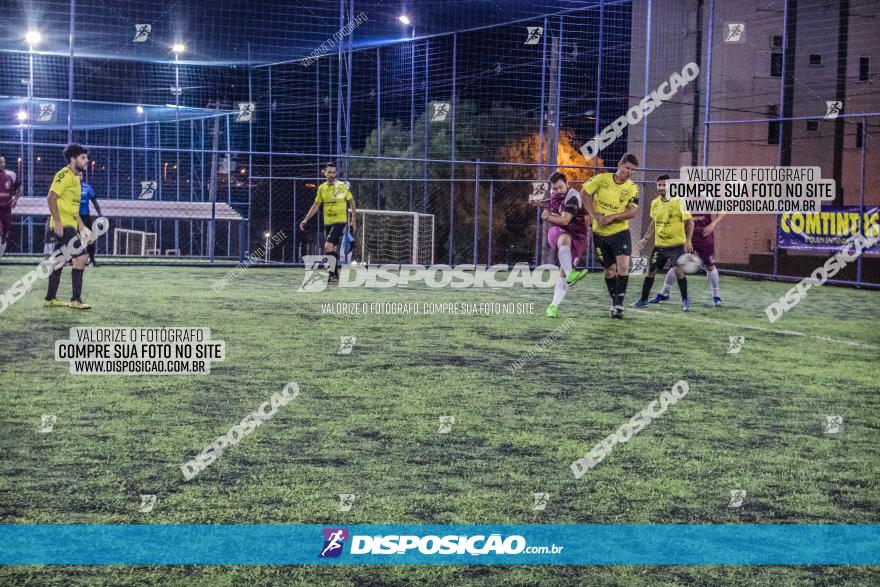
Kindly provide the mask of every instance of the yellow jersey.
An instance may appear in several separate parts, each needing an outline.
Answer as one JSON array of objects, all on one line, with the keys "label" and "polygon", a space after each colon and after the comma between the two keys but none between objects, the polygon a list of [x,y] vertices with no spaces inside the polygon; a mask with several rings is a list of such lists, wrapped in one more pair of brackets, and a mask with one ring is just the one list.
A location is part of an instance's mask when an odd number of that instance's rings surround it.
[{"label": "yellow jersey", "polygon": [[[614,178],[614,173],[601,173],[590,178],[584,185],[584,191],[593,197],[593,208],[598,214],[607,215],[623,212],[630,203],[638,204],[638,188],[635,183],[628,179],[622,184],[618,184]],[[592,229],[595,234],[609,236],[629,229],[628,219],[619,219],[605,225],[601,225],[594,219],[592,223]]]},{"label": "yellow jersey", "polygon": [[650,209],[650,215],[654,222],[655,246],[660,247],[665,247],[681,245],[686,242],[685,221],[692,219],[692,214],[687,210],[683,198],[671,198],[665,202],[658,196],[652,201]]},{"label": "yellow jersey", "polygon": [[[58,196],[57,205],[62,227],[68,227],[76,229],[78,225],[77,220],[79,214],[81,194],[81,183],[80,178],[66,166],[55,174],[50,190]],[[54,230],[55,224],[54,218],[50,216],[50,228]]]},{"label": "yellow jersey", "polygon": [[340,180],[336,180],[332,186],[327,182],[322,183],[318,188],[315,203],[323,204],[323,216],[325,225],[344,223],[347,221],[347,201],[354,199],[347,185]]}]

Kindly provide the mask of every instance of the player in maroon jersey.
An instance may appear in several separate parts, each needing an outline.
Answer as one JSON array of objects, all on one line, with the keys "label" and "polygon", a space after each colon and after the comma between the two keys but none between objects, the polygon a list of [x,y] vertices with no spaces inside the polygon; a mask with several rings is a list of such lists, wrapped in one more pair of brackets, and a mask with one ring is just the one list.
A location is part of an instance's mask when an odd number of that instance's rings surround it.
[{"label": "player in maroon jersey", "polygon": [[551,224],[548,233],[548,241],[551,247],[557,251],[561,272],[561,276],[556,285],[553,300],[546,312],[547,316],[555,318],[558,312],[558,306],[564,298],[569,287],[566,278],[586,249],[587,230],[585,220],[585,212],[580,194],[577,190],[569,188],[567,178],[563,173],[555,172],[549,179],[551,186],[551,194],[548,208],[542,212],[541,219]]},{"label": "player in maroon jersey", "polygon": [[[701,259],[708,279],[714,307],[721,307],[720,286],[720,280],[718,271],[715,265],[715,239],[714,230],[725,215],[720,213],[713,218],[710,214],[693,215],[694,229],[692,240],[694,251]],[[666,276],[663,288],[650,302],[655,303],[669,299],[669,293],[675,281],[674,271],[670,269]]]},{"label": "player in maroon jersey", "polygon": [[6,160],[4,156],[0,154],[0,258],[4,255],[11,226],[12,218],[12,211],[15,206],[20,195],[20,183],[16,181],[16,177],[14,173],[6,170]]}]

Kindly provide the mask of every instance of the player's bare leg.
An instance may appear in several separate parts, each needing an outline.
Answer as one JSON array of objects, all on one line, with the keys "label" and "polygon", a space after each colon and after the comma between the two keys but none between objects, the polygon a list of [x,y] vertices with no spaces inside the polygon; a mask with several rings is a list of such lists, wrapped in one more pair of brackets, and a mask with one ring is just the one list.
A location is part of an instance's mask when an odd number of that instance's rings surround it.
[{"label": "player's bare leg", "polygon": [[558,307],[564,299],[569,287],[566,277],[572,272],[571,239],[570,235],[566,234],[561,234],[557,242],[558,249],[557,254],[560,264],[560,277],[555,285],[554,296],[551,305],[547,308],[546,315],[550,317],[557,318]]}]

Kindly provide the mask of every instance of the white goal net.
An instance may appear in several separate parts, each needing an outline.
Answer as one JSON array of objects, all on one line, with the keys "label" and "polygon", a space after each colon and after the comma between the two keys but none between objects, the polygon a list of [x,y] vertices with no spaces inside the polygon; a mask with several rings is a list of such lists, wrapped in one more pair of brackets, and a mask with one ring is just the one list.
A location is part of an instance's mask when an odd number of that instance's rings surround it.
[{"label": "white goal net", "polygon": [[369,210],[357,209],[358,232],[355,236],[357,240],[354,252],[354,260],[367,264],[411,264],[432,265],[434,261],[434,215],[411,212]]},{"label": "white goal net", "polygon": [[153,255],[157,254],[156,244],[157,242],[157,234],[152,232],[148,232],[126,229],[114,229],[113,250],[115,256],[140,256]]}]

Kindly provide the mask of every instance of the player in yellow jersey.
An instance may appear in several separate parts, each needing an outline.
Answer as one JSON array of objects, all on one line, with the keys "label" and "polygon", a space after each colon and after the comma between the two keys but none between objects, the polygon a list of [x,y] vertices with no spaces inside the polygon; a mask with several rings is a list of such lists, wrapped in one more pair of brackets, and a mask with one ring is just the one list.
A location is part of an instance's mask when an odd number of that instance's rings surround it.
[{"label": "player in yellow jersey", "polygon": [[[596,256],[603,268],[607,290],[612,300],[611,318],[623,319],[623,302],[628,284],[629,264],[631,249],[631,238],[628,221],[637,214],[638,188],[631,179],[638,165],[638,160],[633,154],[625,153],[619,162],[617,171],[613,173],[602,173],[594,176],[583,185],[582,195],[587,213],[592,219],[592,227]],[[583,277],[587,270],[569,272],[567,279],[570,285]]]},{"label": "player in yellow jersey", "polygon": [[323,173],[327,181],[323,183],[318,187],[315,201],[299,225],[301,230],[305,230],[306,224],[318,211],[323,204],[323,213],[326,232],[325,241],[325,253],[335,258],[336,262],[330,278],[331,281],[338,280],[339,260],[339,247],[345,231],[347,217],[347,209],[350,205],[352,219],[350,229],[353,234],[357,231],[357,221],[355,201],[346,183],[336,179],[336,163],[330,162],[324,166]]},{"label": "player in yellow jersey", "polygon": [[671,199],[667,194],[667,185],[668,175],[660,175],[656,181],[658,196],[651,204],[650,212],[651,222],[644,236],[638,243],[640,249],[644,249],[653,239],[654,249],[652,254],[648,273],[644,280],[640,299],[632,305],[639,307],[648,306],[648,298],[658,269],[671,265],[677,280],[682,299],[682,309],[687,312],[690,308],[688,299],[686,275],[676,263],[677,259],[686,252],[693,253],[692,239],[694,223],[691,213],[686,209],[683,199]]},{"label": "player in yellow jersey", "polygon": [[[57,238],[55,246],[56,250],[79,238],[85,227],[79,215],[81,192],[81,182],[80,177],[84,172],[88,164],[88,150],[77,144],[69,144],[63,152],[67,165],[55,174],[47,199],[50,215],[49,226]],[[72,280],[72,293],[70,305],[59,301],[56,297],[63,269],[63,265],[55,269],[49,276],[47,292],[44,305],[49,307],[60,306],[68,306],[75,309],[90,309],[91,306],[82,302],[83,273],[87,263],[86,249],[83,245],[81,252],[73,259]]]}]

